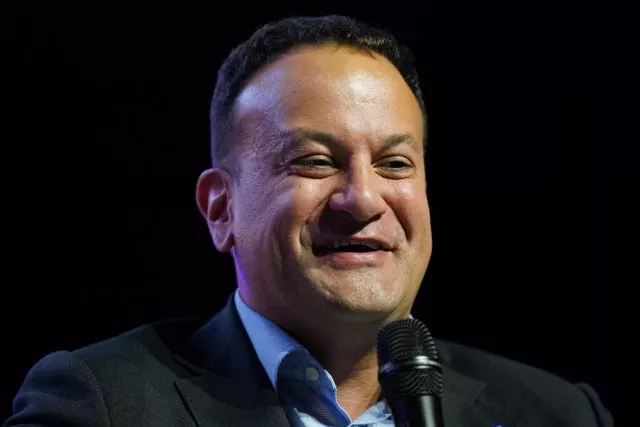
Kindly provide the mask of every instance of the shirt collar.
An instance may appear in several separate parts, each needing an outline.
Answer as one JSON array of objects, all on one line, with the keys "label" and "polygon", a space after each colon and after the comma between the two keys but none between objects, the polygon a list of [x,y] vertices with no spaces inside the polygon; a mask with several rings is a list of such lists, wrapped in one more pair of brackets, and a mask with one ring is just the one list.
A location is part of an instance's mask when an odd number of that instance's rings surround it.
[{"label": "shirt collar", "polygon": [[[277,325],[254,310],[243,300],[239,293],[239,289],[236,289],[234,296],[235,303],[239,316],[252,343],[259,359],[269,378],[275,390],[276,388],[279,368],[283,360],[290,354],[296,351],[304,352],[309,359],[315,360],[301,344]],[[331,384],[333,384],[333,380],[329,374]],[[410,313],[409,318],[414,318]]]},{"label": "shirt collar", "polygon": [[303,346],[274,323],[258,313],[246,304],[240,295],[239,290],[236,290],[234,297],[239,316],[255,349],[259,359],[265,370],[275,390],[276,383],[279,366],[284,358],[289,354],[297,350],[304,350]]}]

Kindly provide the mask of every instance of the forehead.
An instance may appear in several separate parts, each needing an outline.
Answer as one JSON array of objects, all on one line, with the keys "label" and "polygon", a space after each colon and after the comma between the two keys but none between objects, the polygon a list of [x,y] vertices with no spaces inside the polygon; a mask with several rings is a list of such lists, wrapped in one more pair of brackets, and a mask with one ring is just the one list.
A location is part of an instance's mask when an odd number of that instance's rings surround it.
[{"label": "forehead", "polygon": [[422,140],[422,113],[414,95],[397,69],[385,57],[342,46],[326,45],[298,48],[284,55],[258,72],[239,95],[234,106],[235,125],[254,136],[266,132],[281,134],[297,128],[311,128],[332,133],[345,140],[364,138],[386,139],[390,134],[412,134],[416,140]]}]

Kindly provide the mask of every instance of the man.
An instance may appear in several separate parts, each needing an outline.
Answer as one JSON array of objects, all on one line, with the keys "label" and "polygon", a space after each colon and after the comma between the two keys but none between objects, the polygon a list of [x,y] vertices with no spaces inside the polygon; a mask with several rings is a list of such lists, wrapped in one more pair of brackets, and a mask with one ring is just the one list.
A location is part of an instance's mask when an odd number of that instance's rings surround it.
[{"label": "man", "polygon": [[[432,240],[425,174],[426,114],[416,74],[408,54],[390,35],[343,17],[334,16],[319,18],[293,18],[265,26],[235,50],[221,67],[212,103],[212,169],[203,172],[197,184],[196,199],[217,249],[233,255],[238,287],[225,308],[202,327],[181,321],[147,326],[73,352],[56,352],[42,359],[31,369],[14,401],[14,415],[3,425],[136,426],[392,426],[392,415],[380,391],[375,345],[376,333],[387,322],[408,317],[431,256]],[[444,365],[444,415],[446,426],[612,426],[613,421],[593,390],[585,385],[575,386],[542,371],[455,344],[438,342]]]}]

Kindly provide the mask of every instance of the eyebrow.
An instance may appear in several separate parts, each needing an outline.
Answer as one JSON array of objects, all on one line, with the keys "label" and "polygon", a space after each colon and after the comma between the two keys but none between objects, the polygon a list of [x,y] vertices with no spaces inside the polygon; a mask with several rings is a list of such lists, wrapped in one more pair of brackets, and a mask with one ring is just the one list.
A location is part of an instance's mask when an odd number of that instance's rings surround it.
[{"label": "eyebrow", "polygon": [[[336,136],[328,132],[306,128],[297,128],[283,133],[283,137],[291,142],[295,143],[304,140],[310,140],[325,146],[329,148],[343,145],[341,140]],[[421,152],[422,150],[419,146],[417,139],[410,133],[401,133],[387,136],[382,142],[382,149],[388,149],[399,145],[406,144],[414,148],[417,152]]]}]

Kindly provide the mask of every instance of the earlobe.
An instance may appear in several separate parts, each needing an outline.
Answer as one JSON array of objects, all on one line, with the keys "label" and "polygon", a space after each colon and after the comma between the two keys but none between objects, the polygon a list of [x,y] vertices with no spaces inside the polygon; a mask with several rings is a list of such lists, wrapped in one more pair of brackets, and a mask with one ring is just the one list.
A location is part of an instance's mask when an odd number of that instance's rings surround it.
[{"label": "earlobe", "polygon": [[208,169],[201,174],[197,182],[196,195],[196,201],[200,212],[207,222],[214,244],[219,251],[226,252],[230,250],[233,246],[232,222],[233,218],[231,202],[231,193],[230,178],[227,172],[220,169]]}]

